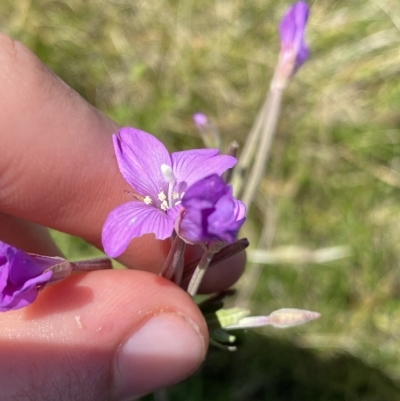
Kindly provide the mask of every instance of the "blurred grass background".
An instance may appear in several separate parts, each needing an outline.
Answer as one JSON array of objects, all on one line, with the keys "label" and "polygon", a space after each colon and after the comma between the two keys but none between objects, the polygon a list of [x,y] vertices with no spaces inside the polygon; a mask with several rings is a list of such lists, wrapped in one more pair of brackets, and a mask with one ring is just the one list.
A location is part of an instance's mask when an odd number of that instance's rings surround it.
[{"label": "blurred grass background", "polygon": [[[170,390],[169,397],[174,400],[400,400],[400,201],[400,8],[397,0],[310,0],[311,12],[307,36],[313,54],[285,93],[282,114],[266,175],[261,185],[244,234],[256,243],[267,211],[268,238],[271,250],[290,251],[294,246],[313,250],[333,246],[348,246],[352,253],[351,257],[323,264],[306,263],[295,255],[264,266],[250,303],[253,312],[267,314],[280,307],[295,307],[320,311],[323,318],[307,325],[285,331],[265,329],[243,336],[243,344],[237,353],[229,354],[213,350],[203,369],[192,378]],[[221,131],[226,146],[233,138],[242,144],[265,95],[279,51],[277,25],[289,2],[266,0],[162,0],[156,1],[122,0],[0,0],[0,22],[2,31],[23,42],[63,79],[90,102],[119,123],[138,127],[159,137],[172,150],[203,146],[190,119],[194,111],[202,111],[208,114]],[[78,239],[54,233],[63,249],[71,258],[86,257],[96,252]]]}]

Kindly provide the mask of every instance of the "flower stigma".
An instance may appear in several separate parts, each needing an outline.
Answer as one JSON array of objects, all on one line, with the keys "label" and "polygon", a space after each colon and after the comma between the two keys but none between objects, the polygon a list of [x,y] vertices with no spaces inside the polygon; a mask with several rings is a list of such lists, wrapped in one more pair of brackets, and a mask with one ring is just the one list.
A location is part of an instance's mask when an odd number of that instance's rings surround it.
[{"label": "flower stigma", "polygon": [[161,170],[163,175],[168,183],[170,184],[174,184],[175,182],[175,177],[171,167],[165,164],[162,164],[161,166]]},{"label": "flower stigma", "polygon": [[[173,187],[175,183],[176,179],[175,176],[171,167],[165,164],[161,164],[161,170],[164,177],[168,183],[168,203],[167,208],[172,208],[173,206]],[[163,207],[164,205],[164,199],[161,206],[162,210],[167,210]]]}]

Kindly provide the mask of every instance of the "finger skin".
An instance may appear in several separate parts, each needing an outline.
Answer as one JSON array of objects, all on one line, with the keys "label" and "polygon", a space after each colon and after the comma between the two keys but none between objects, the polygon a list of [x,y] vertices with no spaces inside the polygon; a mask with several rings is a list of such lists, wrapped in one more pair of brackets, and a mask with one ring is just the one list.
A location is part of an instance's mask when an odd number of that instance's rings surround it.
[{"label": "finger skin", "polygon": [[[0,212],[81,237],[100,248],[102,226],[109,212],[119,205],[132,200],[128,192],[133,190],[125,181],[119,171],[112,146],[111,134],[117,130],[117,125],[96,110],[38,60],[36,56],[21,44],[0,33],[0,110],[0,147],[2,154],[0,161]],[[170,240],[157,242],[152,234],[133,239],[127,251],[120,259],[126,265],[133,268],[156,272],[160,270],[170,247]],[[230,263],[234,268],[218,270],[218,288],[230,285],[238,279],[244,267],[242,258],[233,258]],[[188,247],[188,257],[193,258],[193,247]],[[208,287],[212,291],[214,279]]]},{"label": "finger skin", "polygon": [[0,239],[8,244],[24,250],[27,252],[51,256],[63,256],[60,250],[53,241],[47,229],[34,223],[12,216],[0,212]]},{"label": "finger skin", "polygon": [[84,237],[92,242],[98,242],[102,224],[110,206],[114,207],[123,201],[121,194],[127,186],[119,172],[110,142],[110,134],[116,130],[117,126],[99,113],[41,63],[32,53],[19,43],[3,35],[0,38],[0,74],[2,90],[0,105],[2,112],[0,116],[1,148],[6,150],[2,155],[0,163],[0,207],[3,212]]},{"label": "finger skin", "polygon": [[[168,313],[178,314],[186,317],[198,328],[200,336],[199,342],[204,346],[202,358],[183,375],[189,375],[204,358],[207,342],[207,328],[201,314],[185,292],[166,280],[149,273],[137,271],[100,271],[70,277],[62,282],[44,289],[35,303],[24,309],[0,314],[0,400],[57,400],[92,401],[118,399],[118,381],[114,376],[115,355],[127,335],[138,328],[146,320],[156,315]],[[134,381],[134,372],[129,373]],[[153,377],[155,382],[161,378]],[[176,377],[175,381],[184,378]]]}]

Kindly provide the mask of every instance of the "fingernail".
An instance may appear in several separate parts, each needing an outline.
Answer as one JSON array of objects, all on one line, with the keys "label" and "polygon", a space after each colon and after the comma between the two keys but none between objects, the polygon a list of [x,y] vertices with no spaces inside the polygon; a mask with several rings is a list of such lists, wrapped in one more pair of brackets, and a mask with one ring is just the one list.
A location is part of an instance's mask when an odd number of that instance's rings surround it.
[{"label": "fingernail", "polygon": [[167,313],[157,315],[146,321],[127,336],[118,349],[116,358],[115,377],[116,399],[131,399],[177,382],[194,372],[205,357],[205,344],[204,339],[195,323],[180,314]]}]

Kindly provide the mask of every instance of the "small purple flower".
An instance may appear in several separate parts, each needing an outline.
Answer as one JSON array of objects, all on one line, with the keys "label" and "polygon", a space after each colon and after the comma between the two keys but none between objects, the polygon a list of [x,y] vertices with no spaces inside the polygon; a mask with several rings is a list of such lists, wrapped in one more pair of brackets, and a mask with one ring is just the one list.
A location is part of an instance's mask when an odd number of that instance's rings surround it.
[{"label": "small purple flower", "polygon": [[166,239],[172,235],[179,206],[187,189],[196,182],[210,175],[215,174],[219,175],[236,164],[236,158],[225,155],[218,155],[219,151],[215,149],[206,149],[183,151],[170,154],[162,143],[153,136],[140,130],[127,127],[119,130],[113,137],[114,148],[119,168],[126,181],[132,186],[138,195],[137,200],[123,204],[112,211],[106,219],[103,229],[102,238],[105,251],[110,257],[116,257],[123,253],[131,240],[136,237],[151,233],[155,234],[156,239]]},{"label": "small purple flower", "polygon": [[193,115],[193,120],[204,143],[206,148],[214,148],[219,149],[221,146],[221,138],[217,128],[208,118],[204,113],[198,112]]},{"label": "small purple flower", "polygon": [[179,235],[188,242],[192,243],[221,241],[227,243],[231,243],[235,241],[239,230],[245,220],[246,209],[244,204],[232,196],[232,187],[226,184],[222,178],[215,174],[198,181],[192,185],[186,192],[181,204],[183,209],[181,220],[178,222],[179,226],[177,230]]},{"label": "small purple flower", "polygon": [[193,120],[198,129],[201,129],[206,128],[209,122],[207,117],[204,113],[198,112],[193,115]]},{"label": "small purple flower", "polygon": [[39,289],[45,285],[51,280],[53,273],[49,268],[60,263],[60,259],[56,258],[28,254],[21,250],[0,241],[0,312],[19,309],[28,306],[37,298]]},{"label": "small purple flower", "polygon": [[309,50],[304,39],[305,30],[308,18],[309,10],[308,4],[303,1],[298,1],[291,6],[282,20],[279,27],[281,39],[281,51],[282,63],[294,63],[294,68],[293,73],[306,61],[309,56]]}]

